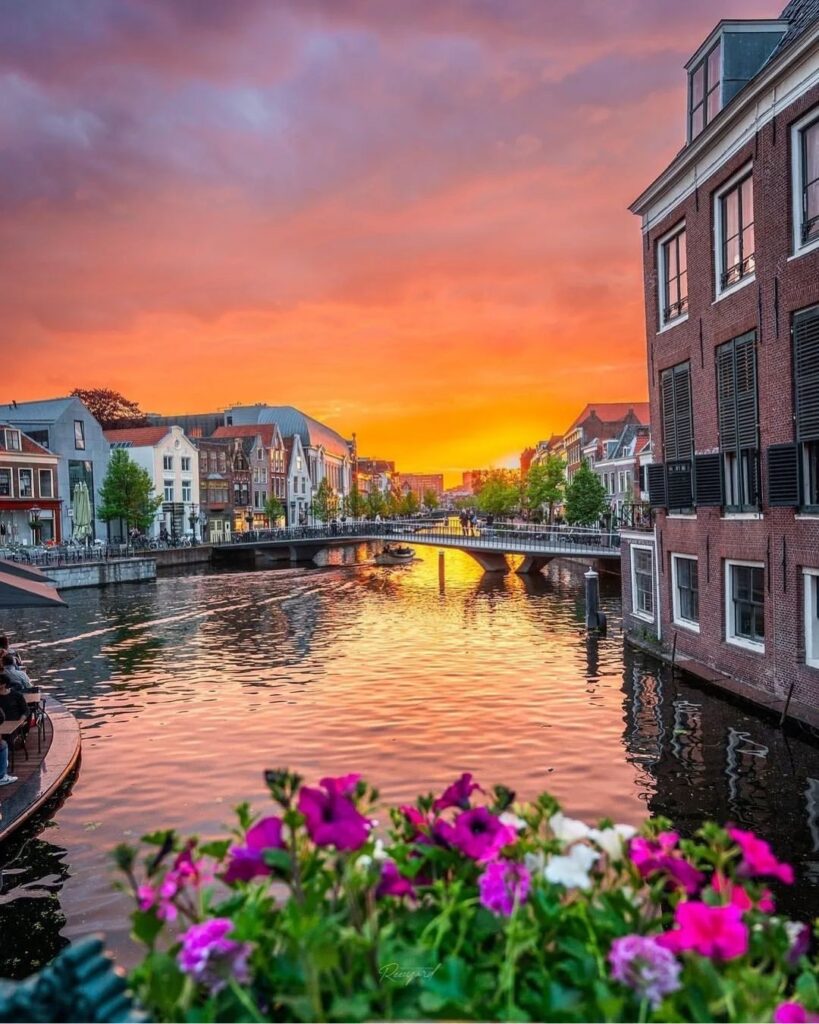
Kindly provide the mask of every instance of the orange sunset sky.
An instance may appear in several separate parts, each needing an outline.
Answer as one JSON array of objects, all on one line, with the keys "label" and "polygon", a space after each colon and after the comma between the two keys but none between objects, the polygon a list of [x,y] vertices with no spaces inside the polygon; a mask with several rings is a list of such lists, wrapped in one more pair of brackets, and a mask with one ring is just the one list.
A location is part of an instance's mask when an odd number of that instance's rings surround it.
[{"label": "orange sunset sky", "polygon": [[758,0],[416,0],[38,0],[3,4],[0,14],[0,261],[3,401],[57,396],[76,386],[117,388],[151,412],[192,412],[254,401],[296,405],[347,435],[357,432],[360,454],[393,459],[403,471],[444,471],[451,484],[463,468],[514,463],[521,448],[565,427],[587,401],[643,400],[646,396],[640,230],[625,207],[682,145],[684,134],[684,63],[720,17],[776,17],[782,5]]}]

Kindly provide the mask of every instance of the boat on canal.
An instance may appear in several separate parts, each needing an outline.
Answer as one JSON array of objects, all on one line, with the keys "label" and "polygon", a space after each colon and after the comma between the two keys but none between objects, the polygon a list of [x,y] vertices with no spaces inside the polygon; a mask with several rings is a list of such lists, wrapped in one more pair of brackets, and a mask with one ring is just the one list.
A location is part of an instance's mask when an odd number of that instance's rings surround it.
[{"label": "boat on canal", "polygon": [[396,546],[390,545],[386,545],[383,549],[374,559],[375,563],[379,565],[395,565],[408,563],[413,561],[415,557],[415,551],[411,547],[400,545]]}]

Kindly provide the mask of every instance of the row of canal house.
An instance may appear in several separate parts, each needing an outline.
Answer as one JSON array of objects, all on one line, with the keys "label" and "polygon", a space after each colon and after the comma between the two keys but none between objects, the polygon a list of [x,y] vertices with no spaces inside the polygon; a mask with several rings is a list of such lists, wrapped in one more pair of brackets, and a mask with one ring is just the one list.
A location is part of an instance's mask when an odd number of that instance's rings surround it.
[{"label": "row of canal house", "polygon": [[648,402],[588,403],[562,435],[554,435],[521,454],[521,471],[525,475],[531,466],[544,461],[552,454],[565,461],[567,483],[571,480],[584,460],[604,485],[613,522],[633,521],[640,518],[637,512],[647,498],[645,468],[651,460],[650,412]]},{"label": "row of canal house", "polygon": [[791,0],[777,20],[720,21],[688,62],[686,140],[683,149],[630,207],[642,221],[648,368],[655,463],[647,469],[653,528],[623,533],[622,553],[624,604],[628,629],[651,637],[701,674],[746,692],[765,705],[791,700],[791,709],[808,718],[815,712],[819,687],[819,7],[814,0]]},{"label": "row of canal house", "polygon": [[244,421],[250,418],[244,409],[195,416],[151,417],[151,426],[104,431],[79,398],[69,397],[0,406],[0,545],[60,542],[73,534],[72,497],[78,482],[87,486],[93,514],[92,537],[118,537],[123,524],[105,524],[97,517],[98,493],[106,474],[111,450],[122,449],[149,474],[161,504],[150,534],[188,535],[215,541],[228,540],[233,532],[269,526],[265,506],[270,496],[278,499],[284,510],[283,520],[290,524],[307,523],[315,492],[325,478],[339,499],[350,492],[354,448],[333,431],[292,407],[254,406],[256,422],[234,423],[233,414]]}]

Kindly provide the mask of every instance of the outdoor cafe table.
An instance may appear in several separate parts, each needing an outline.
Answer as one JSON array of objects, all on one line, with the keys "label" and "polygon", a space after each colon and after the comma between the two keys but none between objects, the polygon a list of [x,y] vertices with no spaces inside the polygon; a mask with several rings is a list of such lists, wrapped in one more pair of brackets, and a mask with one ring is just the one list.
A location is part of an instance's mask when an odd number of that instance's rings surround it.
[{"label": "outdoor cafe table", "polygon": [[14,764],[14,747],[13,740],[16,734],[27,722],[27,717],[12,719],[7,719],[0,724],[0,738],[7,740],[9,747],[9,767],[13,770]]}]

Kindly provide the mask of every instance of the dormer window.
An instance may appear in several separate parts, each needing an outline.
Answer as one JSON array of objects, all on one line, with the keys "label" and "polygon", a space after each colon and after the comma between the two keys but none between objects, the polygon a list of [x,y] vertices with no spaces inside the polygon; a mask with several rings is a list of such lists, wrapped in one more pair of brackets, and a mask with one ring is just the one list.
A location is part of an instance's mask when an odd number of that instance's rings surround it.
[{"label": "dormer window", "polygon": [[658,242],[659,274],[659,301],[660,321],[659,326],[661,330],[682,319],[687,318],[688,308],[687,259],[685,223],[677,226]]},{"label": "dormer window", "polygon": [[719,39],[703,59],[690,71],[689,84],[689,139],[693,140],[713,119],[719,111],[721,106],[720,84],[721,80],[721,43]]},{"label": "dormer window", "polygon": [[21,439],[19,430],[9,429],[5,429],[5,448],[9,451],[21,451]]}]

